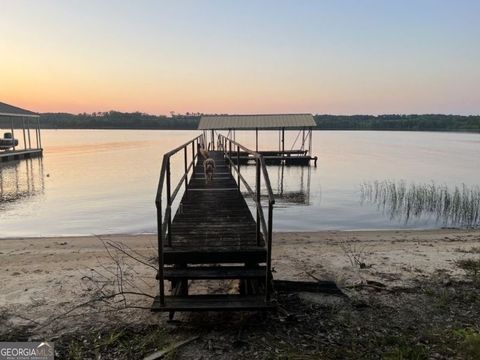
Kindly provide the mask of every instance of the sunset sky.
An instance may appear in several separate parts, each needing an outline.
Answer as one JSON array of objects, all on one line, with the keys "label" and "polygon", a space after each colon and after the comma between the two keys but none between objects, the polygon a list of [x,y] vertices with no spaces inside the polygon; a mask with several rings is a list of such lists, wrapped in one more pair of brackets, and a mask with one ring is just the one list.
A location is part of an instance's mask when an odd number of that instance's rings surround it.
[{"label": "sunset sky", "polygon": [[480,114],[480,1],[450,0],[408,0],[396,1],[374,0],[236,0],[178,0],[172,1],[0,0],[0,101],[42,112],[140,111],[155,114],[194,112],[217,113],[260,113],[303,112],[341,114],[418,113]]}]

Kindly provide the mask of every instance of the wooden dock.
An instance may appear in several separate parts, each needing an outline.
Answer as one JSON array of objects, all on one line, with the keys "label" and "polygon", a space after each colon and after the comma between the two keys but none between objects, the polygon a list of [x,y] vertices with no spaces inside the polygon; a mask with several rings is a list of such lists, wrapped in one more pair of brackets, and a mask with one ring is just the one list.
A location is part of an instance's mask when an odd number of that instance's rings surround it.
[{"label": "wooden dock", "polygon": [[42,156],[43,152],[43,149],[26,149],[24,150],[18,150],[0,151],[0,162],[19,160],[27,158],[31,158],[35,157]]},{"label": "wooden dock", "polygon": [[[238,181],[245,181],[241,176],[240,167],[235,165],[223,150],[210,152],[210,157],[214,159],[216,164],[213,182],[206,183],[203,165],[204,158],[194,149],[200,145],[198,139],[183,147],[185,162],[185,173],[176,189],[171,193],[169,162],[171,154],[164,160],[166,181],[160,180],[160,192],[162,182],[166,182],[167,204],[164,217],[160,216],[159,223],[159,271],[158,276],[160,291],[152,306],[152,311],[169,311],[172,317],[174,311],[245,310],[264,310],[272,308],[274,304],[270,300],[271,266],[271,214],[273,199],[269,207],[269,227],[265,221],[261,208],[259,192],[254,192],[250,186],[245,183],[258,202],[258,206],[255,219],[240,190]],[[189,281],[198,280],[220,280],[233,279],[239,280],[238,294],[211,294],[189,295]],[[182,185],[186,188],[175,215],[171,217],[169,211],[174,198]],[[168,296],[164,294],[164,279],[171,282],[171,292]],[[188,166],[187,149],[191,143],[192,149],[192,160]],[[257,178],[259,186],[262,159],[258,158]],[[161,200],[157,195],[157,209]],[[234,170],[237,176],[237,181],[233,175]],[[191,168],[191,177],[187,179]],[[160,215],[163,208],[160,203]]]},{"label": "wooden dock", "polygon": [[[309,155],[307,150],[286,150],[284,151],[280,150],[278,151],[258,151],[258,153],[262,155],[264,159],[266,164],[271,165],[290,165],[309,166],[311,161],[313,161],[315,166],[317,166],[317,156],[313,157]],[[255,161],[255,157],[248,153],[244,151],[240,151],[238,155],[240,163],[244,165],[256,162]],[[234,154],[233,159],[236,163],[237,159],[236,154]]]}]

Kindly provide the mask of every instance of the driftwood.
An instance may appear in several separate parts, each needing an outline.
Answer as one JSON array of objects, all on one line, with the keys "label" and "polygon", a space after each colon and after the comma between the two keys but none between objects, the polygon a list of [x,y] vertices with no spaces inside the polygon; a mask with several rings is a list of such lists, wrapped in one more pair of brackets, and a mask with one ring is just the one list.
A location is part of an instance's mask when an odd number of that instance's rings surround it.
[{"label": "driftwood", "polygon": [[331,294],[340,295],[340,296],[344,295],[343,293],[337,286],[334,281],[318,281],[314,282],[302,281],[276,280],[273,280],[273,285],[274,289],[278,291],[291,292],[314,292]]},{"label": "driftwood", "polygon": [[154,360],[159,359],[163,357],[169,353],[196,340],[200,337],[199,336],[195,336],[190,338],[183,341],[178,342],[168,347],[167,349],[161,350],[151,354],[144,358],[144,360]]}]

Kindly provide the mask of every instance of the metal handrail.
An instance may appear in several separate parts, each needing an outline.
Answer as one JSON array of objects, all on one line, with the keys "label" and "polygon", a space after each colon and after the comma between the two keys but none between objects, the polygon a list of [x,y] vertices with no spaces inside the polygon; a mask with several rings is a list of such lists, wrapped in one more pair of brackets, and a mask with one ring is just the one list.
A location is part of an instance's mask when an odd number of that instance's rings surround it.
[{"label": "metal handrail", "polygon": [[[195,161],[198,156],[199,146],[204,147],[205,142],[204,135],[200,135],[176,148],[164,154],[160,174],[155,201],[157,212],[158,246],[159,257],[158,262],[159,271],[158,275],[160,295],[160,304],[164,306],[164,279],[163,272],[164,258],[163,254],[164,242],[166,238],[170,247],[172,233],[171,229],[172,215],[172,204],[180,190],[183,182],[185,185],[185,191],[187,191],[188,181],[188,175],[190,171],[194,167]],[[184,173],[175,188],[172,194],[171,190],[170,158],[181,150],[184,150]],[[162,194],[166,182],[167,200],[167,204],[165,208],[165,215],[162,214]],[[187,150],[190,145],[192,146],[192,161],[187,165]]]},{"label": "metal handrail", "polygon": [[[260,232],[263,232],[264,238],[266,238],[266,248],[267,252],[265,284],[265,301],[270,301],[271,259],[273,220],[273,207],[275,200],[268,173],[263,155],[247,148],[234,140],[219,134],[218,140],[230,165],[230,169],[235,171],[237,175],[237,184],[240,190],[240,183],[242,182],[255,203],[256,207],[256,221],[257,245],[260,245]],[[242,175],[240,169],[240,149],[252,155],[256,162],[256,189],[255,193]],[[261,180],[262,174],[268,194],[268,219],[266,222],[264,212],[261,203]],[[236,151],[236,165],[232,159],[232,156]],[[232,144],[234,150],[232,153]]]},{"label": "metal handrail", "polygon": [[[256,159],[261,157],[261,168],[265,178],[268,195],[269,201],[275,202],[275,200],[269,177],[263,155],[259,153],[247,148],[234,140],[228,138],[221,134],[218,134],[220,139],[232,144],[243,150],[251,155]],[[223,149],[226,154],[226,144],[222,143]]]}]

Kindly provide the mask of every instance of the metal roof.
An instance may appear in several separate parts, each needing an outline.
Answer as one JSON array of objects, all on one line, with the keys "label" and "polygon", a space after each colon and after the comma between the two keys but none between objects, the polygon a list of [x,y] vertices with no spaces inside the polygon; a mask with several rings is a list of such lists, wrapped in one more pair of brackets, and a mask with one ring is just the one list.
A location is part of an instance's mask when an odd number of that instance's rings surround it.
[{"label": "metal roof", "polygon": [[210,115],[201,117],[198,129],[202,130],[211,129],[243,129],[266,128],[287,128],[312,127],[316,126],[315,122],[311,114],[268,114],[266,115],[216,115],[212,116]]},{"label": "metal roof", "polygon": [[39,117],[40,115],[31,111],[27,110],[17,107],[1,102],[0,103],[0,116],[8,116],[29,117]]}]

